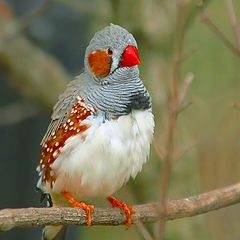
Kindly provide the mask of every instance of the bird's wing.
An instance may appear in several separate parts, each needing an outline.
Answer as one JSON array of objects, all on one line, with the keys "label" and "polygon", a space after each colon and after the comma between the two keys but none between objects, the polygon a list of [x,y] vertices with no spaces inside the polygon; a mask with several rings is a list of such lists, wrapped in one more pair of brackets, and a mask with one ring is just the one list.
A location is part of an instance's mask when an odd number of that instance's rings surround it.
[{"label": "bird's wing", "polygon": [[[75,89],[71,91],[68,89],[62,96],[61,94],[59,101],[55,107],[55,111],[53,115],[55,117],[50,125],[50,129],[48,134],[45,138],[41,147],[41,158],[40,163],[37,169],[41,176],[38,188],[41,188],[41,183],[47,181],[52,186],[55,181],[56,175],[52,170],[52,165],[61,153],[62,149],[69,138],[82,133],[88,129],[91,126],[88,121],[85,121],[88,117],[94,114],[95,110],[90,106],[85,103],[85,99],[80,96],[81,95],[76,95]],[[68,101],[66,103],[66,97]]]},{"label": "bird's wing", "polygon": [[59,97],[58,101],[53,108],[53,112],[51,117],[51,121],[45,134],[40,144],[41,146],[47,141],[50,139],[51,135],[59,129],[60,125],[65,123],[68,115],[71,110],[73,105],[77,102],[77,98],[79,95],[79,91],[81,87],[81,80],[82,79],[78,78],[69,83],[66,89]]}]

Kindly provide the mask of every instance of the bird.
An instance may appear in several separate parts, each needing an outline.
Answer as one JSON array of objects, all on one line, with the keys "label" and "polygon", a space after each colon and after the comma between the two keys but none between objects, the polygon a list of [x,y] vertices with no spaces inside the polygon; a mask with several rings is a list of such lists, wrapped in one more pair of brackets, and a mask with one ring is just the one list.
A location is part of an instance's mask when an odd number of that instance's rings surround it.
[{"label": "bird", "polygon": [[[110,24],[94,34],[85,52],[83,72],[70,82],[64,92],[59,96],[58,101],[54,106],[50,124],[41,142],[41,158],[37,169],[39,176],[37,187],[43,194],[48,196],[48,201],[51,206],[69,206],[83,209],[86,214],[86,222],[89,227],[92,223],[92,214],[94,210],[94,205],[85,203],[82,198],[106,198],[113,207],[121,208],[126,217],[126,225],[131,225],[134,210],[131,206],[111,196],[118,190],[131,178],[135,178],[148,158],[154,131],[154,120],[150,95],[140,78],[139,67],[140,61],[137,43],[133,35],[120,25]],[[64,226],[46,226],[43,230],[42,239],[49,240],[61,239]]]}]

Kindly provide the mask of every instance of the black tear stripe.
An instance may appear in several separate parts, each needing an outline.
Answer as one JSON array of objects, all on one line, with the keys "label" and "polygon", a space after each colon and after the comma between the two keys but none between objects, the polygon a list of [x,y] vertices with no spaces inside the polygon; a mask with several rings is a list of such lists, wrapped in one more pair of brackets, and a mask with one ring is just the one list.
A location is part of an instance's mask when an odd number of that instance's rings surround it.
[{"label": "black tear stripe", "polygon": [[133,110],[146,110],[151,108],[151,100],[150,95],[146,92],[139,92],[139,93],[132,95],[129,98],[129,104],[126,105],[127,111],[129,113]]}]

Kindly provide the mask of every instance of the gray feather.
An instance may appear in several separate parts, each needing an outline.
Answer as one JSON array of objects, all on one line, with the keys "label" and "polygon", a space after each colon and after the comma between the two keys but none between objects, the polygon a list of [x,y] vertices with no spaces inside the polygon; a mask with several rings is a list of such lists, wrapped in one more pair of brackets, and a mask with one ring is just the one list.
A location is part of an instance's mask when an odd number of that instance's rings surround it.
[{"label": "gray feather", "polygon": [[60,125],[65,122],[68,115],[72,108],[72,107],[77,100],[77,97],[81,88],[81,79],[83,75],[81,74],[74,80],[69,83],[66,90],[60,95],[58,101],[53,108],[53,112],[51,117],[51,121],[48,127],[47,131],[42,140],[40,144],[41,145],[43,145],[50,137],[52,133],[57,131]]},{"label": "gray feather", "polygon": [[64,240],[66,235],[67,227],[68,226],[64,226],[60,225],[62,226],[45,226],[42,233],[42,240]]}]

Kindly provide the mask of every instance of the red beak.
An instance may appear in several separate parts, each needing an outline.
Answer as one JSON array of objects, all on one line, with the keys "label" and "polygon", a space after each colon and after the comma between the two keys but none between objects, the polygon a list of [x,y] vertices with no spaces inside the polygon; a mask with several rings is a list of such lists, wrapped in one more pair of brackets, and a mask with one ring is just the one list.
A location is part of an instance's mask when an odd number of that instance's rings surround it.
[{"label": "red beak", "polygon": [[137,65],[141,64],[140,63],[140,60],[138,55],[138,51],[136,47],[131,45],[128,45],[125,49],[122,55],[122,59],[120,63],[120,66],[123,67],[131,67]]}]

